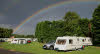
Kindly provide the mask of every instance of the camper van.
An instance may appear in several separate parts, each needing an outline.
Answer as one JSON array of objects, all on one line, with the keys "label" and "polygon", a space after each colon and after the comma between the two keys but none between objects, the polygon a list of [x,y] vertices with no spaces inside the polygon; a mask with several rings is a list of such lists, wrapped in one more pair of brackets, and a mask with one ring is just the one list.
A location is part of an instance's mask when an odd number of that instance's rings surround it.
[{"label": "camper van", "polygon": [[54,48],[56,50],[64,50],[64,51],[68,50],[72,50],[83,49],[84,47],[84,45],[92,45],[92,43],[89,37],[83,37],[69,36],[66,36],[62,37],[57,37]]}]

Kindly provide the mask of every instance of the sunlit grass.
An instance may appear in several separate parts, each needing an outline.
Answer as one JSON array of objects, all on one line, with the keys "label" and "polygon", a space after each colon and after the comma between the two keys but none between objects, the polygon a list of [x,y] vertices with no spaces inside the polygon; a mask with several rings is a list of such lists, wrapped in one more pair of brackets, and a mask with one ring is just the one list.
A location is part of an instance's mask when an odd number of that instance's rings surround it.
[{"label": "sunlit grass", "polygon": [[0,46],[6,49],[14,50],[18,51],[31,53],[36,54],[100,54],[100,48],[99,47],[91,46],[87,47],[83,50],[82,51],[78,51],[66,52],[58,52],[54,50],[45,50],[42,48],[43,44],[42,43],[34,42],[33,42],[29,44],[11,44],[6,42],[4,43]]}]

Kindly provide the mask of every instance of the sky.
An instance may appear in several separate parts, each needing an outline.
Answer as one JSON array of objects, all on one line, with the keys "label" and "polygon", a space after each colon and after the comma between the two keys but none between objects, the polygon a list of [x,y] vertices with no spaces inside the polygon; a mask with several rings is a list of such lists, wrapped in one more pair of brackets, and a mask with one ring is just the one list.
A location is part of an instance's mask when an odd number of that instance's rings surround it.
[{"label": "sky", "polygon": [[71,11],[73,11],[77,13],[82,17],[80,18],[92,18],[92,14],[95,8],[100,4],[99,0],[87,0],[89,1],[85,0],[0,0],[0,27],[2,27],[16,29],[17,26],[26,19],[36,12],[44,8],[50,6],[48,5],[56,4],[56,3],[65,1],[67,2],[72,1],[72,3],[68,4],[67,3],[65,4],[54,7],[49,8],[44,11],[43,11],[39,13],[35,16],[32,17],[31,20],[26,23],[22,26],[15,32],[13,33],[16,34],[34,34],[36,26],[37,23],[41,21],[50,20],[50,21],[55,20],[62,20],[62,19],[66,12]]}]

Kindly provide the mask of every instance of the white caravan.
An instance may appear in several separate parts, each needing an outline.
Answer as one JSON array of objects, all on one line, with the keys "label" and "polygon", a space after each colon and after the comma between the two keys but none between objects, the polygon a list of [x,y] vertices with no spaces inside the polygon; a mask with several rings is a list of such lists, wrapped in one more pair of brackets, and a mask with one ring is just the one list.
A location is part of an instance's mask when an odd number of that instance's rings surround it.
[{"label": "white caravan", "polygon": [[92,45],[92,39],[89,37],[79,37],[80,41],[81,43],[82,41],[82,45],[87,46]]},{"label": "white caravan", "polygon": [[[83,48],[84,45],[92,45],[92,43],[89,37],[81,37],[71,36],[73,37],[69,36],[66,36],[62,37],[57,37],[56,42],[54,48],[56,50],[65,50],[63,51],[68,50],[74,50]],[[84,40],[83,41],[83,39],[84,39]],[[87,41],[87,42],[86,43],[86,41]]]},{"label": "white caravan", "polygon": [[24,39],[14,39],[10,42],[13,44],[26,44],[28,42]]},{"label": "white caravan", "polygon": [[14,44],[25,44],[29,42],[27,41],[32,41],[32,39],[30,38],[16,38],[12,39],[11,43]]}]

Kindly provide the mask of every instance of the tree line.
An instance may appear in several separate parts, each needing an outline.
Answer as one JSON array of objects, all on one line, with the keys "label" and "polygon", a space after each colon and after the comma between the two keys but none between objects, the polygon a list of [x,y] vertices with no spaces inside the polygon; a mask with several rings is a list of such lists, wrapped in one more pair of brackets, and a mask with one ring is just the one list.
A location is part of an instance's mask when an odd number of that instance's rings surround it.
[{"label": "tree line", "polygon": [[78,14],[74,12],[70,12],[70,11],[66,13],[64,18],[62,19],[64,20],[52,21],[43,21],[38,23],[36,29],[35,35],[38,39],[39,42],[43,41],[41,42],[47,42],[51,40],[55,40],[58,36],[67,36],[65,35],[70,36],[88,36],[87,31],[88,33],[88,25],[89,19],[85,18],[80,18]]},{"label": "tree line", "polygon": [[35,36],[33,35],[23,35],[15,34],[11,34],[13,33],[13,29],[3,28],[0,27],[0,38],[11,38],[9,37],[14,36],[16,38],[35,38]]},{"label": "tree line", "polygon": [[16,34],[12,34],[12,36],[14,36],[16,38],[35,38],[35,36],[33,35],[22,35]]},{"label": "tree line", "polygon": [[11,29],[5,28],[1,28],[0,26],[0,38],[7,38],[11,37],[13,30]]},{"label": "tree line", "polygon": [[87,18],[81,18],[76,12],[72,12],[70,11],[66,13],[62,20],[54,21],[43,21],[38,23],[36,27],[35,35],[38,39],[39,42],[47,42],[51,40],[55,40],[58,36],[80,36],[89,37],[93,38],[93,42],[96,43],[100,43],[99,40],[100,42],[100,5],[98,5],[98,6],[94,11],[91,19]]}]

